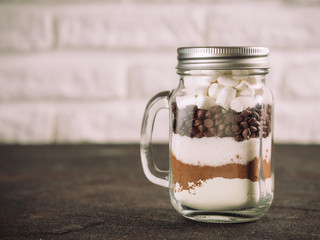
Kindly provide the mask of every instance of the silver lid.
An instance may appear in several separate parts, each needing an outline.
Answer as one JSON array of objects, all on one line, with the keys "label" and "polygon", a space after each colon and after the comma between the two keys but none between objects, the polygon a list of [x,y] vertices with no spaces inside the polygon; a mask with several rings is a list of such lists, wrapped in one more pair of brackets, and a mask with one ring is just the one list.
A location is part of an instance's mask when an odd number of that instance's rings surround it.
[{"label": "silver lid", "polygon": [[267,57],[269,53],[269,49],[264,47],[246,47],[242,46],[236,47],[225,47],[186,47],[178,48],[178,62],[177,69],[185,70],[214,69],[245,69],[262,68],[266,69],[269,68],[269,63]]}]

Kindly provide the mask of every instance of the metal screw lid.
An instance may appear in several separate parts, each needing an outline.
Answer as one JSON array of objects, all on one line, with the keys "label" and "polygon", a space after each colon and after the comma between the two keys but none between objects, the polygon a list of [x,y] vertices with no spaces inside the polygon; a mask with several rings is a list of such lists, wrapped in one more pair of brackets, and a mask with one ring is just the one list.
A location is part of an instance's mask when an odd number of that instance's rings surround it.
[{"label": "metal screw lid", "polygon": [[269,53],[269,49],[264,47],[248,47],[244,46],[230,47],[223,46],[219,47],[209,46],[207,47],[186,47],[178,48],[178,62],[177,69],[185,70],[202,69],[243,69],[262,68],[266,69],[269,68],[269,63],[267,57]]}]

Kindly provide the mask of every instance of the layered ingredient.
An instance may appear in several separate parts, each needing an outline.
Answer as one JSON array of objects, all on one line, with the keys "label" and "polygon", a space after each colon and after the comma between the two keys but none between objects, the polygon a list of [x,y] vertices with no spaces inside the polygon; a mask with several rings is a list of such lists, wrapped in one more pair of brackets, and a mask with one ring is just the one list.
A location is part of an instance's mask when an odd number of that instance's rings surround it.
[{"label": "layered ingredient", "polygon": [[271,146],[272,142],[271,135],[271,120],[272,108],[266,99],[262,99],[263,91],[259,76],[220,76],[216,75],[197,79],[187,79],[186,94],[176,98],[176,102],[172,102],[173,120],[173,128],[171,151],[173,184],[175,198],[182,204],[188,207],[203,210],[232,210],[251,206],[259,201],[260,194],[267,194],[271,192]]}]

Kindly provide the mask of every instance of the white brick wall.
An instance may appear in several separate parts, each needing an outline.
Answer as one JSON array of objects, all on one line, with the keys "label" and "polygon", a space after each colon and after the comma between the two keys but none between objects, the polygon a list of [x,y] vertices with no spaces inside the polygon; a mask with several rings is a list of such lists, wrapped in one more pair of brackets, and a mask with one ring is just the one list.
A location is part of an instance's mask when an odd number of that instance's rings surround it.
[{"label": "white brick wall", "polygon": [[[297,1],[256,1],[252,0],[242,1],[196,1],[164,0],[151,2],[146,0],[114,1],[94,1],[90,2],[70,0],[66,1],[49,0],[40,4],[38,0],[19,1],[0,1],[0,143],[35,144],[39,143],[116,142],[138,142],[143,111],[148,100],[159,91],[167,90],[177,87],[178,78],[175,72],[177,47],[189,45],[263,45],[271,48],[271,68],[267,83],[275,93],[275,142],[320,143],[320,129],[317,125],[317,121],[320,117],[320,27],[320,2],[316,0]],[[168,133],[167,114],[163,111],[156,122],[155,141],[166,141]]]}]

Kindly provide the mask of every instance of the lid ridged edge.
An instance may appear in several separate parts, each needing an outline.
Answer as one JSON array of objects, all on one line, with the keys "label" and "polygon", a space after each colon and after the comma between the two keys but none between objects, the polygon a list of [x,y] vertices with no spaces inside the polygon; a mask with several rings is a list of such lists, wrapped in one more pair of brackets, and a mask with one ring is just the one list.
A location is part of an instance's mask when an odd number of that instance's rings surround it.
[{"label": "lid ridged edge", "polygon": [[216,57],[231,57],[229,56],[239,57],[243,56],[244,57],[253,56],[251,57],[263,56],[267,56],[269,53],[269,49],[265,47],[182,47],[177,49],[178,55],[178,59],[191,58]]},{"label": "lid ridged edge", "polygon": [[269,68],[269,62],[267,57],[270,52],[268,48],[264,47],[253,47],[241,46],[223,47],[219,46],[215,47],[210,46],[206,47],[182,47],[177,49],[178,55],[178,62],[177,69],[220,69],[240,69],[247,68],[245,69],[260,68]]}]

